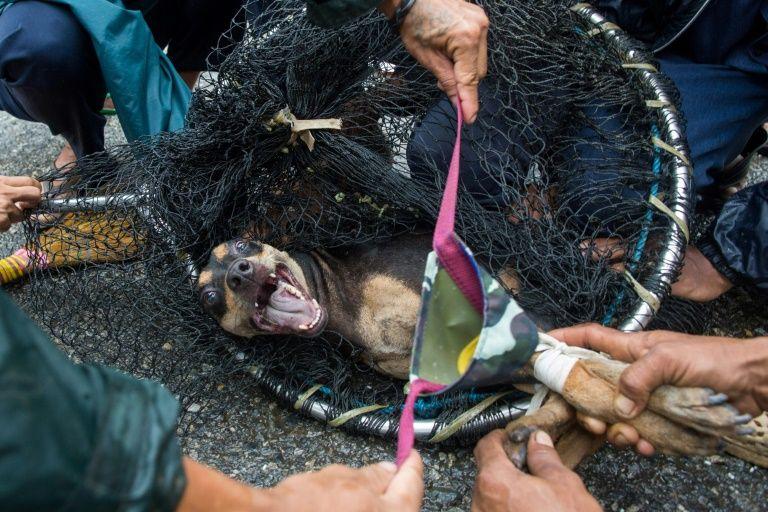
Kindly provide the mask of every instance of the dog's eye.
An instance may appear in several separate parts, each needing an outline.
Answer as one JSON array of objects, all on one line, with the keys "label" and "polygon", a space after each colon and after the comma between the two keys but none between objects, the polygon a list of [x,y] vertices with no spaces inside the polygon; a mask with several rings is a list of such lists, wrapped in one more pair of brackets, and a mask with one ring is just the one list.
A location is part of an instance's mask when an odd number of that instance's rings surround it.
[{"label": "dog's eye", "polygon": [[238,252],[242,252],[246,250],[248,247],[248,243],[242,240],[238,240],[235,244],[235,248]]},{"label": "dog's eye", "polygon": [[202,299],[205,305],[214,305],[218,302],[219,296],[218,292],[214,291],[208,291],[203,294]]}]

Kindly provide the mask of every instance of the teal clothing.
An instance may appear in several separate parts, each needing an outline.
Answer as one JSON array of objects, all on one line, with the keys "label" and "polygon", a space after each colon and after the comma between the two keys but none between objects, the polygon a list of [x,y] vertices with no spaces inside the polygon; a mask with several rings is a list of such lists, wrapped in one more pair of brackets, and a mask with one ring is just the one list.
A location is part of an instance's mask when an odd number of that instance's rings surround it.
[{"label": "teal clothing", "polygon": [[181,461],[181,452],[176,434],[178,403],[169,392],[157,383],[141,380],[102,366],[74,364],[0,291],[0,443],[0,506],[3,510],[44,512],[65,510],[96,512],[103,511],[142,512],[175,510],[186,484]]},{"label": "teal clothing", "polygon": [[[44,0],[67,6],[91,38],[107,88],[111,95],[123,130],[129,141],[164,131],[174,131],[183,128],[191,96],[188,86],[183,81],[166,55],[156,44],[140,10],[128,10],[120,0]],[[0,12],[15,1],[20,2],[25,0],[0,0]],[[152,2],[145,2],[145,6],[150,6]]]}]

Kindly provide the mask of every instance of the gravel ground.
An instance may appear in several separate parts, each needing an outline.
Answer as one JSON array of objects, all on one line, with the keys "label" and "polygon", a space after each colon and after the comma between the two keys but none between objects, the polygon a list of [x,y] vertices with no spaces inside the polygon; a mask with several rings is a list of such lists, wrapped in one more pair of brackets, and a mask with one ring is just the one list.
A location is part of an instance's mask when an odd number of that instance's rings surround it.
[{"label": "gravel ground", "polygon": [[[359,465],[392,458],[394,454],[394,443],[379,439],[350,436],[280,407],[268,397],[259,393],[244,395],[236,377],[231,377],[218,392],[228,411],[224,418],[209,419],[188,437],[185,448],[189,455],[246,482],[262,486],[271,486],[289,474],[318,468],[331,463]],[[768,510],[765,500],[768,485],[768,472],[726,455],[703,458],[677,458],[657,457],[645,459],[606,447],[579,467],[579,473],[607,510],[618,511],[660,510],[669,511],[702,510]],[[434,511],[456,511],[469,509],[474,468],[470,450],[456,449],[443,451],[433,448],[425,448],[427,490],[424,510]],[[23,174],[48,169],[63,143],[60,139],[51,137],[46,127],[22,122],[0,113],[0,174]],[[0,253],[7,254],[19,241],[18,230],[0,237]],[[116,123],[111,119],[107,133],[107,144],[113,144],[121,139]],[[768,169],[768,160],[758,160],[756,167],[764,176]],[[19,296],[25,292],[23,286],[11,289],[12,295]]]}]

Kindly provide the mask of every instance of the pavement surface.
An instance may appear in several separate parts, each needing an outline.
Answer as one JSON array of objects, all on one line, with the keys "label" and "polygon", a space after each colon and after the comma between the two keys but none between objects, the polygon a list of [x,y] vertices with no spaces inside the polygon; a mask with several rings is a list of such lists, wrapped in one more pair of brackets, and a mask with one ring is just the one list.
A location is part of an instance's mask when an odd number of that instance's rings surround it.
[{"label": "pavement surface", "polygon": [[[218,393],[228,413],[216,418],[201,418],[201,426],[188,434],[184,445],[187,454],[234,477],[258,486],[270,486],[292,473],[317,469],[329,464],[338,463],[356,466],[394,458],[394,442],[374,438],[351,436],[290,411],[275,403],[270,397],[255,391],[244,392],[238,376],[234,376],[221,383]],[[594,493],[606,509],[612,511],[638,511],[642,510],[681,511],[715,510],[742,511],[767,510],[768,471],[728,456],[716,456],[705,458],[672,458],[661,456],[648,459],[606,447],[577,468],[589,490]],[[469,509],[475,470],[471,450],[427,447],[422,450],[425,459],[427,488],[424,510],[456,512]],[[52,137],[45,126],[22,122],[0,113],[0,174],[34,174],[49,168],[63,143],[61,139]],[[15,230],[0,236],[0,254],[7,254],[20,243],[19,231]],[[108,125],[107,144],[112,145],[123,140],[114,118]],[[11,288],[10,293],[20,299],[25,294],[25,286]],[[755,171],[768,171],[768,161],[758,160]],[[765,321],[749,327],[754,332],[764,334]]]}]

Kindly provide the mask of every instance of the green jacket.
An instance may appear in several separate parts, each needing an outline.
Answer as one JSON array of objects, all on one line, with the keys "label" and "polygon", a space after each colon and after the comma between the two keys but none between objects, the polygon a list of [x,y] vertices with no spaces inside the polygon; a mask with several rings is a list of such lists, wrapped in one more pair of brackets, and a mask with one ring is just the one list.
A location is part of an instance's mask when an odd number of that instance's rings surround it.
[{"label": "green jacket", "polygon": [[[140,11],[126,8],[121,0],[45,0],[68,6],[91,37],[107,88],[111,95],[123,130],[129,141],[164,131],[173,131],[183,128],[191,96],[189,89],[183,81],[166,55],[157,45]],[[154,1],[150,0],[134,1],[132,6],[148,8]],[[0,13],[17,0],[0,0]]]},{"label": "green jacket", "polygon": [[176,432],[178,404],[168,391],[157,383],[140,380],[102,366],[73,364],[0,290],[0,476],[0,510],[47,512],[52,511],[96,512],[103,511],[139,512],[175,510],[186,484]]}]

